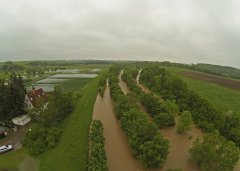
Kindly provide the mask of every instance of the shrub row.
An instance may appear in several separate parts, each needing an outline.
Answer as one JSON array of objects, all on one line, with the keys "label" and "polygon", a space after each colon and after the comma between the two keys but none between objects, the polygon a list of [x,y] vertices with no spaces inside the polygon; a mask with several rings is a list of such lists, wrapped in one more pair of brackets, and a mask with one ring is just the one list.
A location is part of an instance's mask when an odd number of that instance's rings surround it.
[{"label": "shrub row", "polygon": [[148,88],[161,94],[164,99],[174,99],[178,105],[181,111],[187,110],[191,112],[193,119],[197,125],[207,132],[211,132],[217,130],[224,136],[229,140],[234,141],[240,147],[240,116],[236,114],[232,113],[228,114],[224,114],[218,111],[207,101],[194,92],[188,89],[186,83],[181,80],[180,78],[173,76],[164,69],[158,66],[154,65],[155,66],[150,66],[145,68],[142,72],[140,79],[141,82],[145,84]]},{"label": "shrub row", "polygon": [[99,94],[102,98],[104,96],[105,88],[106,90],[106,85],[107,75],[103,75],[99,82],[99,86],[98,91]]},{"label": "shrub row", "polygon": [[108,170],[107,165],[107,160],[105,152],[104,145],[105,140],[103,134],[103,126],[100,120],[93,120],[92,122],[91,129],[89,137],[90,150],[89,157],[89,161],[88,170],[91,171],[98,171],[96,170],[106,171]]},{"label": "shrub row", "polygon": [[[175,125],[174,114],[176,113],[172,113],[170,112],[174,112],[170,106],[168,105],[170,102],[169,100],[167,105],[162,99],[161,99],[157,97],[152,94],[146,93],[138,86],[129,73],[125,71],[122,77],[123,77],[123,79],[126,83],[129,88],[133,93],[137,95],[138,98],[140,103],[144,106],[148,113],[153,117],[155,122],[160,128],[164,127],[173,126]],[[178,108],[176,104],[175,106],[176,110],[174,111],[177,112],[178,110]]]},{"label": "shrub row", "polygon": [[142,161],[146,168],[154,168],[161,167],[165,160],[166,160],[169,148],[169,144],[168,140],[164,139],[158,130],[156,124],[149,122],[145,114],[141,112],[136,103],[134,99],[130,96],[125,96],[120,88],[118,84],[118,80],[117,78],[120,71],[120,67],[112,67],[110,70],[109,84],[110,86],[110,94],[114,101],[114,109],[118,119],[119,119],[122,128],[128,136],[128,141],[132,150],[134,156]]}]

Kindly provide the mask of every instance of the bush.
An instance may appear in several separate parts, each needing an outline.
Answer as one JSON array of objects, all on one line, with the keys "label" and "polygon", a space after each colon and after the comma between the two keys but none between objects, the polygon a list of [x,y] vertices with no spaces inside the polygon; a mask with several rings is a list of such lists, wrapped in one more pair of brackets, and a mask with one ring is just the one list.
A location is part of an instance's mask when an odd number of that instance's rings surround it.
[{"label": "bush", "polygon": [[[132,98],[135,97],[131,95],[126,97],[121,90],[118,84],[118,79],[117,79],[120,69],[120,67],[118,71],[116,68],[111,68],[110,71],[112,71],[109,78],[110,92],[111,96],[114,101],[114,109],[116,113],[117,117],[120,121],[122,129],[124,130],[128,137],[128,141],[135,157],[140,159],[146,167],[153,168],[160,167],[167,157],[169,146],[169,142],[161,136],[159,130],[158,132],[157,126],[153,123],[149,123],[147,117],[144,113],[140,111],[135,99]],[[140,93],[139,88],[135,94]]]},{"label": "bush", "polygon": [[56,128],[56,127],[49,128],[43,127],[37,124],[34,124],[31,128],[26,134],[26,136],[24,140],[23,145],[27,147],[29,151],[30,154],[34,156],[37,156],[42,153],[54,147],[54,145],[58,142],[61,135],[61,131],[60,128]]},{"label": "bush", "polygon": [[229,141],[227,141],[224,137],[220,136],[219,132],[212,132],[214,133],[205,134],[204,138],[202,142],[198,139],[195,140],[193,144],[192,148],[190,151],[191,156],[194,161],[198,163],[201,168],[201,170],[206,171],[218,170],[219,171],[228,171],[233,170],[239,159],[240,152],[233,142]]},{"label": "bush", "polygon": [[107,160],[104,148],[104,142],[105,140],[103,134],[103,126],[100,120],[93,120],[89,137],[90,137],[89,140],[90,146],[89,161],[88,170],[91,171],[98,171],[96,170],[106,171],[108,170],[107,165]]},{"label": "bush", "polygon": [[158,126],[159,128],[170,127],[168,126],[173,126],[175,125],[175,121],[173,116],[171,114],[165,113],[161,113],[159,114],[154,117],[154,121]]}]

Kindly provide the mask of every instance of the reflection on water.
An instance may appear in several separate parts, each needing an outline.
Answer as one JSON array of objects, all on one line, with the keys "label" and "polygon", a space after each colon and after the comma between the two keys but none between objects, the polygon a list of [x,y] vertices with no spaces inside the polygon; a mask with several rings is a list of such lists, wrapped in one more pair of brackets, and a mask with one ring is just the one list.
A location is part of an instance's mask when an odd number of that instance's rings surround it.
[{"label": "reflection on water", "polygon": [[108,167],[110,171],[142,171],[144,170],[140,162],[140,161],[137,160],[133,158],[131,153],[130,148],[128,145],[127,137],[126,136],[120,127],[120,125],[114,114],[113,107],[112,99],[111,99],[109,91],[109,87],[107,85],[107,88],[105,92],[103,99],[99,96],[98,96],[95,103],[93,114],[93,118],[96,119],[100,119],[103,124],[104,128],[105,146],[106,153],[107,157]]},{"label": "reflection on water", "polygon": [[97,74],[58,74],[48,77],[51,78],[63,79],[66,78],[64,79],[69,78],[67,79],[74,78],[93,78],[97,77]]}]

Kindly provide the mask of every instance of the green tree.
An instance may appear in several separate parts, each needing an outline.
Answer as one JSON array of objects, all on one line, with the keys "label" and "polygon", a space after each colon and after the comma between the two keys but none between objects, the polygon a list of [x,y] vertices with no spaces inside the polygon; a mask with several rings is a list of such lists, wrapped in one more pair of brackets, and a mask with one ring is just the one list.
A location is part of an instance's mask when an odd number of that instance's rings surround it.
[{"label": "green tree", "polygon": [[193,144],[192,148],[190,151],[191,156],[194,161],[197,162],[203,171],[229,171],[233,170],[235,165],[238,161],[239,159],[240,151],[232,141],[227,141],[224,137],[220,136],[219,132],[215,131],[217,132],[210,133],[205,135],[202,142],[198,139],[195,140]]},{"label": "green tree", "polygon": [[180,117],[179,122],[177,128],[178,133],[185,133],[185,132],[190,130],[191,126],[191,125],[193,122],[193,120],[190,112],[188,111],[183,111]]},{"label": "green tree", "polygon": [[140,157],[146,167],[150,168],[154,168],[161,167],[163,163],[166,159],[169,152],[168,150],[169,148],[169,144],[168,140],[164,139],[162,136],[158,135],[154,137],[155,138],[151,141],[148,141],[141,145],[140,148],[142,151],[142,155],[141,153]]}]

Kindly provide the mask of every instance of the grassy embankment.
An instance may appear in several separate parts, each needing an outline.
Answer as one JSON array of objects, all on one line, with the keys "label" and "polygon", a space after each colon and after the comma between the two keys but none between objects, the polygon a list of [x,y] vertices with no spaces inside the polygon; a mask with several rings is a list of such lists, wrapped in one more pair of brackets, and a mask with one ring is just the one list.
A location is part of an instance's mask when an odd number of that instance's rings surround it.
[{"label": "grassy embankment", "polygon": [[85,87],[83,91],[82,96],[76,105],[76,109],[65,121],[63,127],[64,131],[59,143],[57,145],[53,150],[47,152],[40,157],[40,170],[48,171],[56,170],[60,171],[71,170],[86,170],[88,159],[88,137],[89,129],[92,118],[92,113],[95,101],[97,94],[98,84],[99,78],[96,78]]},{"label": "grassy embankment", "polygon": [[211,83],[205,81],[199,80],[194,79],[179,75],[178,73],[182,71],[188,71],[187,69],[172,67],[165,67],[167,70],[176,75],[185,81],[190,89],[197,93],[202,97],[207,100],[217,109],[224,112],[231,110],[240,114],[240,107],[239,103],[240,99],[240,92],[230,89]]}]

